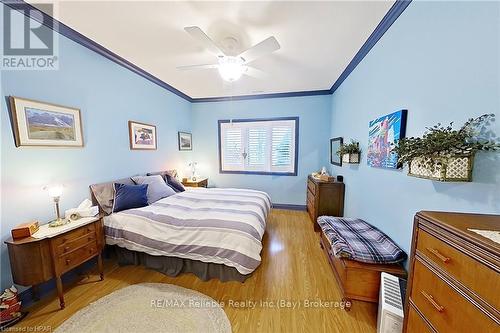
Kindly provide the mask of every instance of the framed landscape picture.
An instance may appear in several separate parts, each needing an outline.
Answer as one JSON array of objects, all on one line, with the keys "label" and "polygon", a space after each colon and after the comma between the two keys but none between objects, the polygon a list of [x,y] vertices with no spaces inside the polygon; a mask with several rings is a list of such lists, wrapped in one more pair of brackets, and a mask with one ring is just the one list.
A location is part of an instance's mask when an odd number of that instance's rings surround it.
[{"label": "framed landscape picture", "polygon": [[374,167],[391,168],[395,169],[399,167],[397,162],[398,158],[397,154],[391,152],[393,143],[398,140],[405,137],[407,113],[407,110],[401,110],[378,118],[369,122],[369,139],[367,157],[368,165]]},{"label": "framed landscape picture", "polygon": [[133,121],[128,122],[129,127],[129,131],[130,147],[131,150],[157,150],[157,141],[156,126]]},{"label": "framed landscape picture", "polygon": [[178,142],[179,150],[182,151],[187,151],[192,150],[192,134],[190,133],[182,132],[178,132]]},{"label": "framed landscape picture", "polygon": [[12,116],[14,135],[16,147],[25,146],[60,147],[83,147],[83,139],[81,117],[79,109],[10,96],[9,99]]}]

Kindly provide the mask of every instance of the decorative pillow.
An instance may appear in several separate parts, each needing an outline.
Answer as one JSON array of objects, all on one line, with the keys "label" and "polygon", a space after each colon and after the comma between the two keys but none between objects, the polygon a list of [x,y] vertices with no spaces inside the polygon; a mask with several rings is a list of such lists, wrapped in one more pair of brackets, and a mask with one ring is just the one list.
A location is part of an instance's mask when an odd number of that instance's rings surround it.
[{"label": "decorative pillow", "polygon": [[161,175],[164,180],[176,193],[185,191],[185,189],[183,185],[176,179],[177,175],[177,171],[174,169],[175,170],[170,170],[151,173],[146,174],[149,176],[154,175]]},{"label": "decorative pillow", "polygon": [[155,175],[151,176],[140,176],[132,177],[132,180],[137,184],[148,184],[147,194],[147,198],[149,205],[161,199],[175,194],[175,191],[166,184],[161,175]]},{"label": "decorative pillow", "polygon": [[166,180],[168,185],[176,192],[181,192],[185,191],[185,189],[182,183],[180,183],[177,179],[173,177],[169,174],[167,172],[166,176]]},{"label": "decorative pillow", "polygon": [[114,188],[114,184],[117,183],[129,185],[135,185],[131,178],[126,178],[118,180],[111,182],[98,184],[94,184],[90,186],[93,196],[103,212],[107,215],[111,214],[113,211],[113,203],[115,192]]},{"label": "decorative pillow", "polygon": [[137,208],[143,207],[148,205],[147,193],[148,191],[148,184],[140,185],[129,185],[125,184],[115,183],[114,186],[115,192],[114,199],[113,212],[117,212],[128,209]]}]

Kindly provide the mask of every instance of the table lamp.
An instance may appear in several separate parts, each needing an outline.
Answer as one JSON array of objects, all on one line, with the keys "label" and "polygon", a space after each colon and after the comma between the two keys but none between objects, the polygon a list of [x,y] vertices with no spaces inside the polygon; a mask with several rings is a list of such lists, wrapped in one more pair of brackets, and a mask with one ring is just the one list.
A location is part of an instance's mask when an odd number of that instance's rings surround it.
[{"label": "table lamp", "polygon": [[54,186],[50,186],[46,187],[47,190],[49,195],[53,200],[54,202],[56,215],[56,219],[52,221],[49,223],[49,227],[55,227],[63,225],[70,222],[66,220],[61,218],[60,213],[59,205],[60,197],[62,194],[63,190],[63,186],[61,185],[52,185]]}]

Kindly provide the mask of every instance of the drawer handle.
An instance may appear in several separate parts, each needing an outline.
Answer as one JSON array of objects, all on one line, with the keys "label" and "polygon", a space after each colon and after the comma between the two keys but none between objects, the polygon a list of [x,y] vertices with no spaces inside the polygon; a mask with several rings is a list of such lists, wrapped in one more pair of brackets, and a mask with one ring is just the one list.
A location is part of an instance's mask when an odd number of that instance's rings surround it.
[{"label": "drawer handle", "polygon": [[422,290],[421,293],[433,306],[438,312],[442,312],[444,311],[444,307],[438,304],[431,295]]},{"label": "drawer handle", "polygon": [[66,264],[69,265],[70,263],[70,259],[66,259]]},{"label": "drawer handle", "polygon": [[450,258],[443,255],[436,249],[432,248],[427,248],[427,250],[433,254],[438,258],[444,263],[448,263],[451,259]]},{"label": "drawer handle", "polygon": [[66,252],[70,250],[70,247],[65,247],[64,250],[64,252]]}]

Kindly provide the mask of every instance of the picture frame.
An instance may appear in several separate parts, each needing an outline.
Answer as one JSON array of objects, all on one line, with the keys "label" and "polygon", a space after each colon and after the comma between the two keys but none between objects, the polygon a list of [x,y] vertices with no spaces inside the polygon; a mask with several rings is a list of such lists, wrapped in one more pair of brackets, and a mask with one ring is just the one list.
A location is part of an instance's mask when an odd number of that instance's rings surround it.
[{"label": "picture frame", "polygon": [[135,121],[128,121],[130,150],[157,150],[157,133],[155,125],[147,124]]},{"label": "picture frame", "polygon": [[179,151],[191,151],[192,149],[192,134],[187,132],[178,132],[178,145]]},{"label": "picture frame", "polygon": [[342,158],[336,153],[343,144],[343,137],[337,137],[335,138],[330,139],[330,164],[338,166],[342,166]]},{"label": "picture frame", "polygon": [[9,96],[9,102],[12,119],[12,125],[15,142],[16,147],[26,146],[47,147],[84,147],[83,132],[80,109],[44,102],[13,96]]},{"label": "picture frame", "polygon": [[393,144],[400,139],[405,137],[406,132],[407,114],[407,110],[403,109],[377,118],[369,122],[369,138],[367,156],[367,164],[372,167],[376,167],[393,169],[397,169],[402,167],[398,162],[398,157],[396,153],[392,152]]}]

